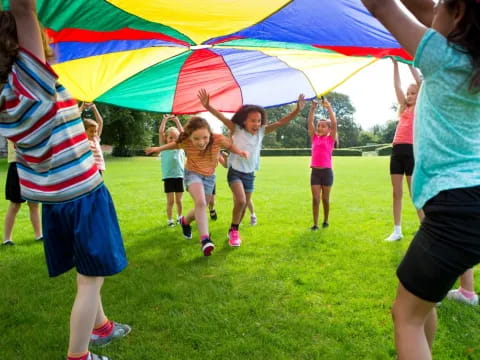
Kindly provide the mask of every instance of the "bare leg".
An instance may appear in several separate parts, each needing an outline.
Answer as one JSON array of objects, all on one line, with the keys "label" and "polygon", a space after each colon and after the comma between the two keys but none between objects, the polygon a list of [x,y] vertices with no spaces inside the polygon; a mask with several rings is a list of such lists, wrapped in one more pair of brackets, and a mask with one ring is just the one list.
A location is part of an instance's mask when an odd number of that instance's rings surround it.
[{"label": "bare leg", "polygon": [[18,203],[10,202],[6,215],[4,225],[4,241],[11,240],[12,240],[12,234],[16,216],[22,204]]},{"label": "bare leg", "polygon": [[394,322],[396,349],[397,348],[398,360],[427,360],[431,359],[431,347],[434,339],[436,328],[436,315],[435,304],[430,302],[425,301],[417,297],[404,288],[402,284],[398,284],[397,295],[392,309],[392,313]]},{"label": "bare leg", "polygon": [[103,277],[90,277],[79,274],[77,274],[77,294],[72,309],[70,320],[70,335],[68,353],[71,354],[79,354],[87,351],[91,333],[93,329],[99,310],[100,292],[103,282]]},{"label": "bare leg", "polygon": [[469,268],[465,273],[461,275],[460,280],[460,287],[464,289],[471,292],[475,292],[474,287],[474,277],[473,268]]},{"label": "bare leg", "polygon": [[311,186],[312,198],[312,206],[313,220],[313,224],[314,226],[318,226],[319,211],[320,200],[321,190],[321,186],[319,185],[313,185]]},{"label": "bare leg", "polygon": [[200,236],[209,234],[208,226],[208,222],[206,214],[207,202],[210,201],[211,195],[206,196],[204,192],[204,188],[202,183],[191,183],[188,190],[194,202],[195,206],[193,210],[190,210],[186,217],[187,223],[191,223],[193,220],[197,220],[197,225],[200,235]]},{"label": "bare leg", "polygon": [[210,211],[214,209],[215,207],[215,197],[217,197],[213,194],[212,194],[209,202],[208,203],[208,207]]},{"label": "bare leg", "polygon": [[252,193],[246,193],[248,199],[247,202],[247,206],[251,215],[254,215],[255,213],[254,205],[253,202],[252,197]]},{"label": "bare leg", "polygon": [[[425,216],[423,210],[421,209],[417,209],[417,215],[419,219],[420,223],[422,222]],[[411,176],[406,176],[406,179],[410,195],[411,197]]]},{"label": "bare leg", "polygon": [[39,204],[37,203],[31,202],[27,202],[29,209],[30,218],[35,234],[36,239],[38,239],[42,237],[42,232],[41,221],[40,217]]},{"label": "bare leg", "polygon": [[403,188],[403,175],[397,174],[392,174],[391,179],[393,190],[393,207],[394,225],[399,226],[401,225],[401,220]]},{"label": "bare leg", "polygon": [[234,207],[232,213],[232,224],[240,224],[247,204],[246,194],[242,183],[243,182],[237,181],[229,185],[233,194]]},{"label": "bare leg", "polygon": [[175,193],[175,200],[177,212],[177,215],[180,216],[182,215],[183,207],[182,201],[183,195],[183,193],[182,192],[179,192]]},{"label": "bare leg", "polygon": [[322,202],[324,214],[324,223],[328,223],[329,217],[329,199],[332,186],[322,186]]},{"label": "bare leg", "polygon": [[166,210],[167,214],[167,218],[168,220],[172,219],[173,212],[174,198],[174,193],[172,192],[168,192],[170,193],[166,193],[167,201],[167,208]]}]

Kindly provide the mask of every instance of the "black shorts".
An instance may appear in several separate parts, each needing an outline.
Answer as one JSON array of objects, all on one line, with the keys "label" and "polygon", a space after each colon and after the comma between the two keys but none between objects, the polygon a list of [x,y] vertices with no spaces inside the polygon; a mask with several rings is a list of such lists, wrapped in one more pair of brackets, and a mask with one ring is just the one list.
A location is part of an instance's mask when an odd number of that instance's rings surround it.
[{"label": "black shorts", "polygon": [[183,178],[166,178],[168,179],[163,179],[164,183],[164,192],[167,193],[184,193]]},{"label": "black shorts", "polygon": [[413,144],[394,144],[392,150],[392,154],[390,160],[390,175],[396,174],[410,176],[412,175],[414,166]]},{"label": "black shorts", "polygon": [[26,201],[21,197],[20,184],[18,173],[16,165],[16,161],[9,164],[7,175],[5,190],[5,195],[6,199],[14,203],[22,203]]},{"label": "black shorts", "polygon": [[438,302],[442,300],[454,284],[458,277],[468,269],[480,262],[480,186],[448,190],[441,192],[425,204],[424,209],[425,217],[404,258],[397,269],[397,276],[404,287],[419,298],[432,302]]},{"label": "black shorts", "polygon": [[312,168],[310,181],[311,185],[332,186],[334,177],[333,174],[333,170],[330,168]]}]

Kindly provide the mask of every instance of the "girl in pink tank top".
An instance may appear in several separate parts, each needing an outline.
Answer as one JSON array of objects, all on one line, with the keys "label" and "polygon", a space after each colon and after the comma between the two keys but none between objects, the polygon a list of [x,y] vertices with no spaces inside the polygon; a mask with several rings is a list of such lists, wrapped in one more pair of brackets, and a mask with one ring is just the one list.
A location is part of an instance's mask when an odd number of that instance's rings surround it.
[{"label": "girl in pink tank top", "polygon": [[[393,207],[394,229],[391,235],[384,240],[389,241],[398,241],[403,237],[401,227],[402,198],[403,194],[403,179],[405,175],[409,191],[411,191],[411,178],[413,171],[414,164],[413,149],[413,135],[414,113],[418,91],[421,83],[421,79],[417,70],[411,66],[409,66],[416,83],[409,85],[406,94],[403,93],[401,86],[398,63],[392,59],[394,66],[394,85],[399,107],[399,120],[393,141],[392,154],[390,160],[390,167],[391,181],[393,189]],[[420,221],[423,219],[423,212],[419,209],[418,214]]]},{"label": "girl in pink tank top", "polygon": [[324,214],[322,226],[324,228],[328,227],[329,207],[329,200],[331,188],[333,184],[332,155],[337,135],[337,126],[335,114],[329,102],[322,97],[322,104],[329,114],[329,120],[323,119],[319,120],[316,127],[314,125],[314,115],[318,105],[317,101],[313,99],[308,117],[308,133],[311,138],[312,147],[311,168],[311,181],[312,203],[313,222],[312,231],[318,230],[318,225],[320,198],[322,199]]}]

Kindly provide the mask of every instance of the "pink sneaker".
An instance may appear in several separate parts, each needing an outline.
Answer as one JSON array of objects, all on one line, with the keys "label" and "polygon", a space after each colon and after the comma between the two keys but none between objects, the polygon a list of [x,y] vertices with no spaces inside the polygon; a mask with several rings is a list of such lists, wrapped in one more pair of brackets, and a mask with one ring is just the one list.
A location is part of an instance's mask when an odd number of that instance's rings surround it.
[{"label": "pink sneaker", "polygon": [[238,230],[229,230],[228,234],[229,244],[230,246],[235,247],[239,247],[241,244],[241,239],[240,239]]}]

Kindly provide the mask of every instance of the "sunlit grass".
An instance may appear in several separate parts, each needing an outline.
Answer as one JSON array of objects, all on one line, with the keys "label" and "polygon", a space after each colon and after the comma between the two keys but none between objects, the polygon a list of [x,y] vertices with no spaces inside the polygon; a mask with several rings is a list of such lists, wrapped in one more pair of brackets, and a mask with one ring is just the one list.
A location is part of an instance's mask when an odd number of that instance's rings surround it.
[{"label": "sunlit grass", "polygon": [[[225,238],[231,218],[232,198],[226,182],[226,169],[218,168],[217,195],[218,221],[209,224],[217,248],[209,259],[201,255],[196,226],[191,240],[184,240],[179,227],[166,228],[165,199],[158,160],[153,158],[108,159],[105,180],[116,204],[130,264],[123,273],[106,280],[103,291],[105,310],[111,319],[131,324],[134,329],[128,337],[99,351],[113,359],[385,359],[395,358],[390,310],[397,283],[395,271],[418,225],[414,209],[405,194],[403,228],[405,239],[395,244],[382,241],[392,231],[391,194],[387,157],[335,158],[335,181],[332,193],[330,228],[313,233],[308,230],[312,224],[308,161],[306,157],[264,157],[255,182],[254,200],[259,224],[252,228],[246,221],[240,228],[243,245],[231,250]],[[68,319],[75,291],[74,272],[52,279],[48,278],[41,244],[34,242],[26,207],[20,211],[14,233],[15,247],[0,248],[0,322],[2,329],[0,352],[1,359],[64,359],[68,340]],[[434,359],[480,359],[480,352],[477,348],[480,338],[478,309],[445,302],[439,309],[439,330],[434,349]],[[186,210],[193,205],[187,192],[183,198]],[[6,177],[6,163],[0,164],[1,179]],[[3,219],[7,205],[6,201],[0,212]]]}]

